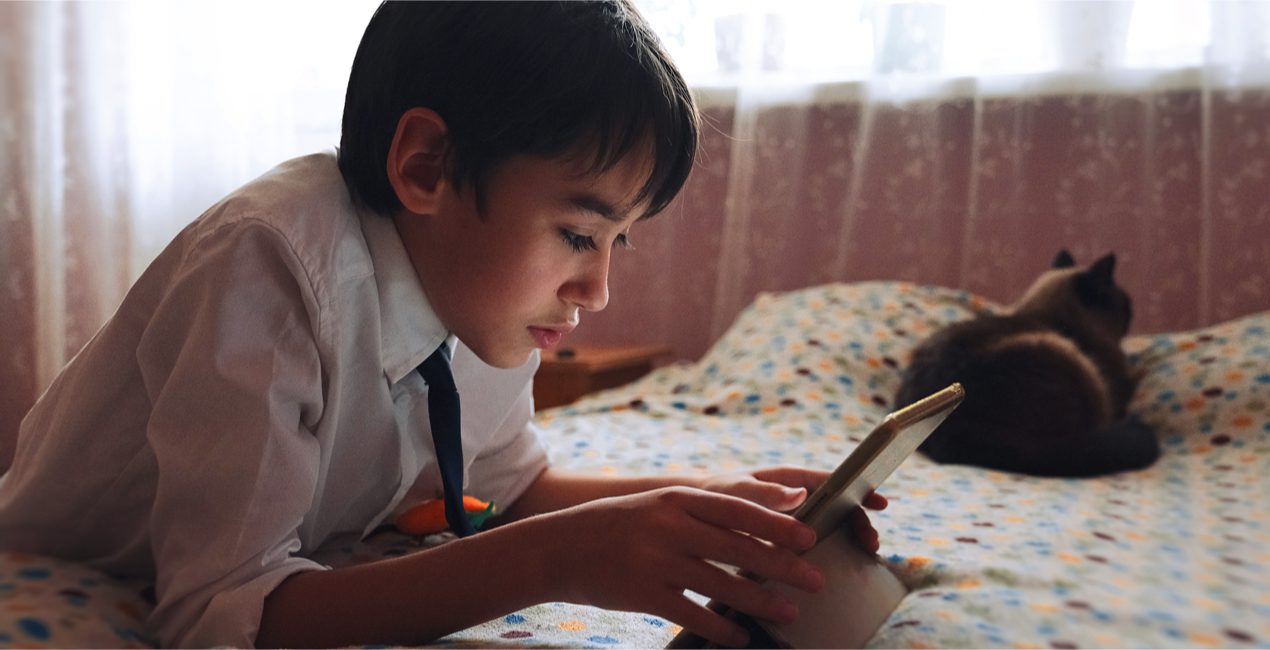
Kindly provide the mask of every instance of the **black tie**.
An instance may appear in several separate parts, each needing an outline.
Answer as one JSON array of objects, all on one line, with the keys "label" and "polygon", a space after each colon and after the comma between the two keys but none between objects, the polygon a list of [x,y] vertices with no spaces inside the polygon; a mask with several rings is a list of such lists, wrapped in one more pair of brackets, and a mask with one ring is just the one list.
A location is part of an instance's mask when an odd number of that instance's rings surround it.
[{"label": "black tie", "polygon": [[444,494],[446,520],[454,533],[461,537],[476,533],[463,508],[462,499],[463,475],[464,471],[461,433],[459,397],[452,373],[446,347],[444,343],[419,366],[418,370],[429,387],[428,396],[430,423]]}]

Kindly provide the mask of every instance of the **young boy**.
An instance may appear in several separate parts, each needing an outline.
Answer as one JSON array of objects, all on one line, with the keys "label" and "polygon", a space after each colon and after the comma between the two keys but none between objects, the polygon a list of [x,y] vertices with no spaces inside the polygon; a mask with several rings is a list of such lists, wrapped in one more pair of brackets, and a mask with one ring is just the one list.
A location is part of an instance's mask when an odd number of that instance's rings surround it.
[{"label": "young boy", "polygon": [[[813,544],[814,532],[787,515],[826,474],[784,467],[745,475],[681,478],[601,478],[553,470],[529,420],[537,353],[578,325],[580,312],[605,308],[609,260],[635,223],[662,210],[683,185],[695,156],[697,117],[687,87],[649,29],[626,0],[597,3],[391,3],[380,6],[365,32],[350,74],[339,157],[322,154],[289,161],[223,199],[181,233],[139,279],[114,317],[65,369],[23,422],[14,466],[0,481],[0,547],[77,559],[118,576],[154,579],[157,603],[147,629],[164,646],[317,646],[423,642],[538,602],[565,601],[658,614],[722,643],[744,643],[744,631],[684,596],[689,589],[759,617],[787,621],[797,614],[763,587],[711,565],[714,560],[813,591],[823,574],[796,555]],[[308,559],[325,541],[366,534],[421,500],[455,496],[463,488],[507,507],[499,526],[410,556],[334,570]],[[448,363],[461,396],[461,479],[441,478],[439,413],[425,366]],[[876,532],[858,516],[856,535],[875,548]]]}]

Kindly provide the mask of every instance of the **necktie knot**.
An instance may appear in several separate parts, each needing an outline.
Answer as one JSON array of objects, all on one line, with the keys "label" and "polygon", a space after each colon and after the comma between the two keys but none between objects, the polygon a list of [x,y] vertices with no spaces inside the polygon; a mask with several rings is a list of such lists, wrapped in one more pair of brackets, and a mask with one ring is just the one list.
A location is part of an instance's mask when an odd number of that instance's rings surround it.
[{"label": "necktie knot", "polygon": [[447,351],[447,347],[443,342],[418,368],[419,372],[431,391],[435,390],[452,391],[457,392]]}]

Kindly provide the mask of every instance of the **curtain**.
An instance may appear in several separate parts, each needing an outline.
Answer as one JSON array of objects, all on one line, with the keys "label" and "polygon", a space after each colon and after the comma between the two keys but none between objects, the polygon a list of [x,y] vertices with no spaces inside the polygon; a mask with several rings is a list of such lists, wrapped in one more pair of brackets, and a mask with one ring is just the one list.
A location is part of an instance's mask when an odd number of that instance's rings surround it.
[{"label": "curtain", "polygon": [[[1111,249],[1121,257],[1118,274],[1137,300],[1137,332],[1187,328],[1270,307],[1270,212],[1263,188],[1270,158],[1270,86],[1266,63],[1270,3],[1204,0],[891,2],[875,0],[639,0],[698,94],[706,119],[701,160],[683,194],[668,211],[631,232],[635,250],[615,254],[609,309],[586,317],[573,342],[668,342],[684,360],[698,357],[758,292],[793,289],[825,282],[885,278],[962,287],[1008,303],[1063,246],[1085,261]],[[284,159],[336,145],[347,69],[374,2],[0,2],[0,292],[0,468],[7,463],[20,417],[57,372],[108,318],[143,267],[176,232],[224,194]]]},{"label": "curtain", "polygon": [[62,367],[115,310],[132,282],[175,233],[226,193],[287,158],[336,146],[345,84],[358,39],[376,4],[368,1],[321,3],[271,0],[267,2],[0,2],[0,171],[0,469],[8,465],[21,417]]}]

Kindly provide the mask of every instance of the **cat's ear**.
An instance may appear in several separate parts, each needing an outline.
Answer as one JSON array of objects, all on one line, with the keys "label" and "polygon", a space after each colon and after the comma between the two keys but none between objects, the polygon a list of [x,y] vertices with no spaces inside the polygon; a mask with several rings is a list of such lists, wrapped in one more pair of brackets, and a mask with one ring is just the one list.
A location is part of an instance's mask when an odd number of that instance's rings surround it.
[{"label": "cat's ear", "polygon": [[1109,253],[1095,262],[1088,270],[1089,274],[1110,284],[1112,279],[1116,262],[1116,258],[1114,253]]},{"label": "cat's ear", "polygon": [[1052,268],[1059,269],[1068,268],[1075,265],[1075,261],[1071,254],[1066,249],[1062,249],[1056,256],[1052,264]]},{"label": "cat's ear", "polygon": [[1082,301],[1088,305],[1103,305],[1109,301],[1115,290],[1113,275],[1116,260],[1114,254],[1108,254],[1098,260],[1086,270],[1078,274],[1075,279],[1076,290]]}]

